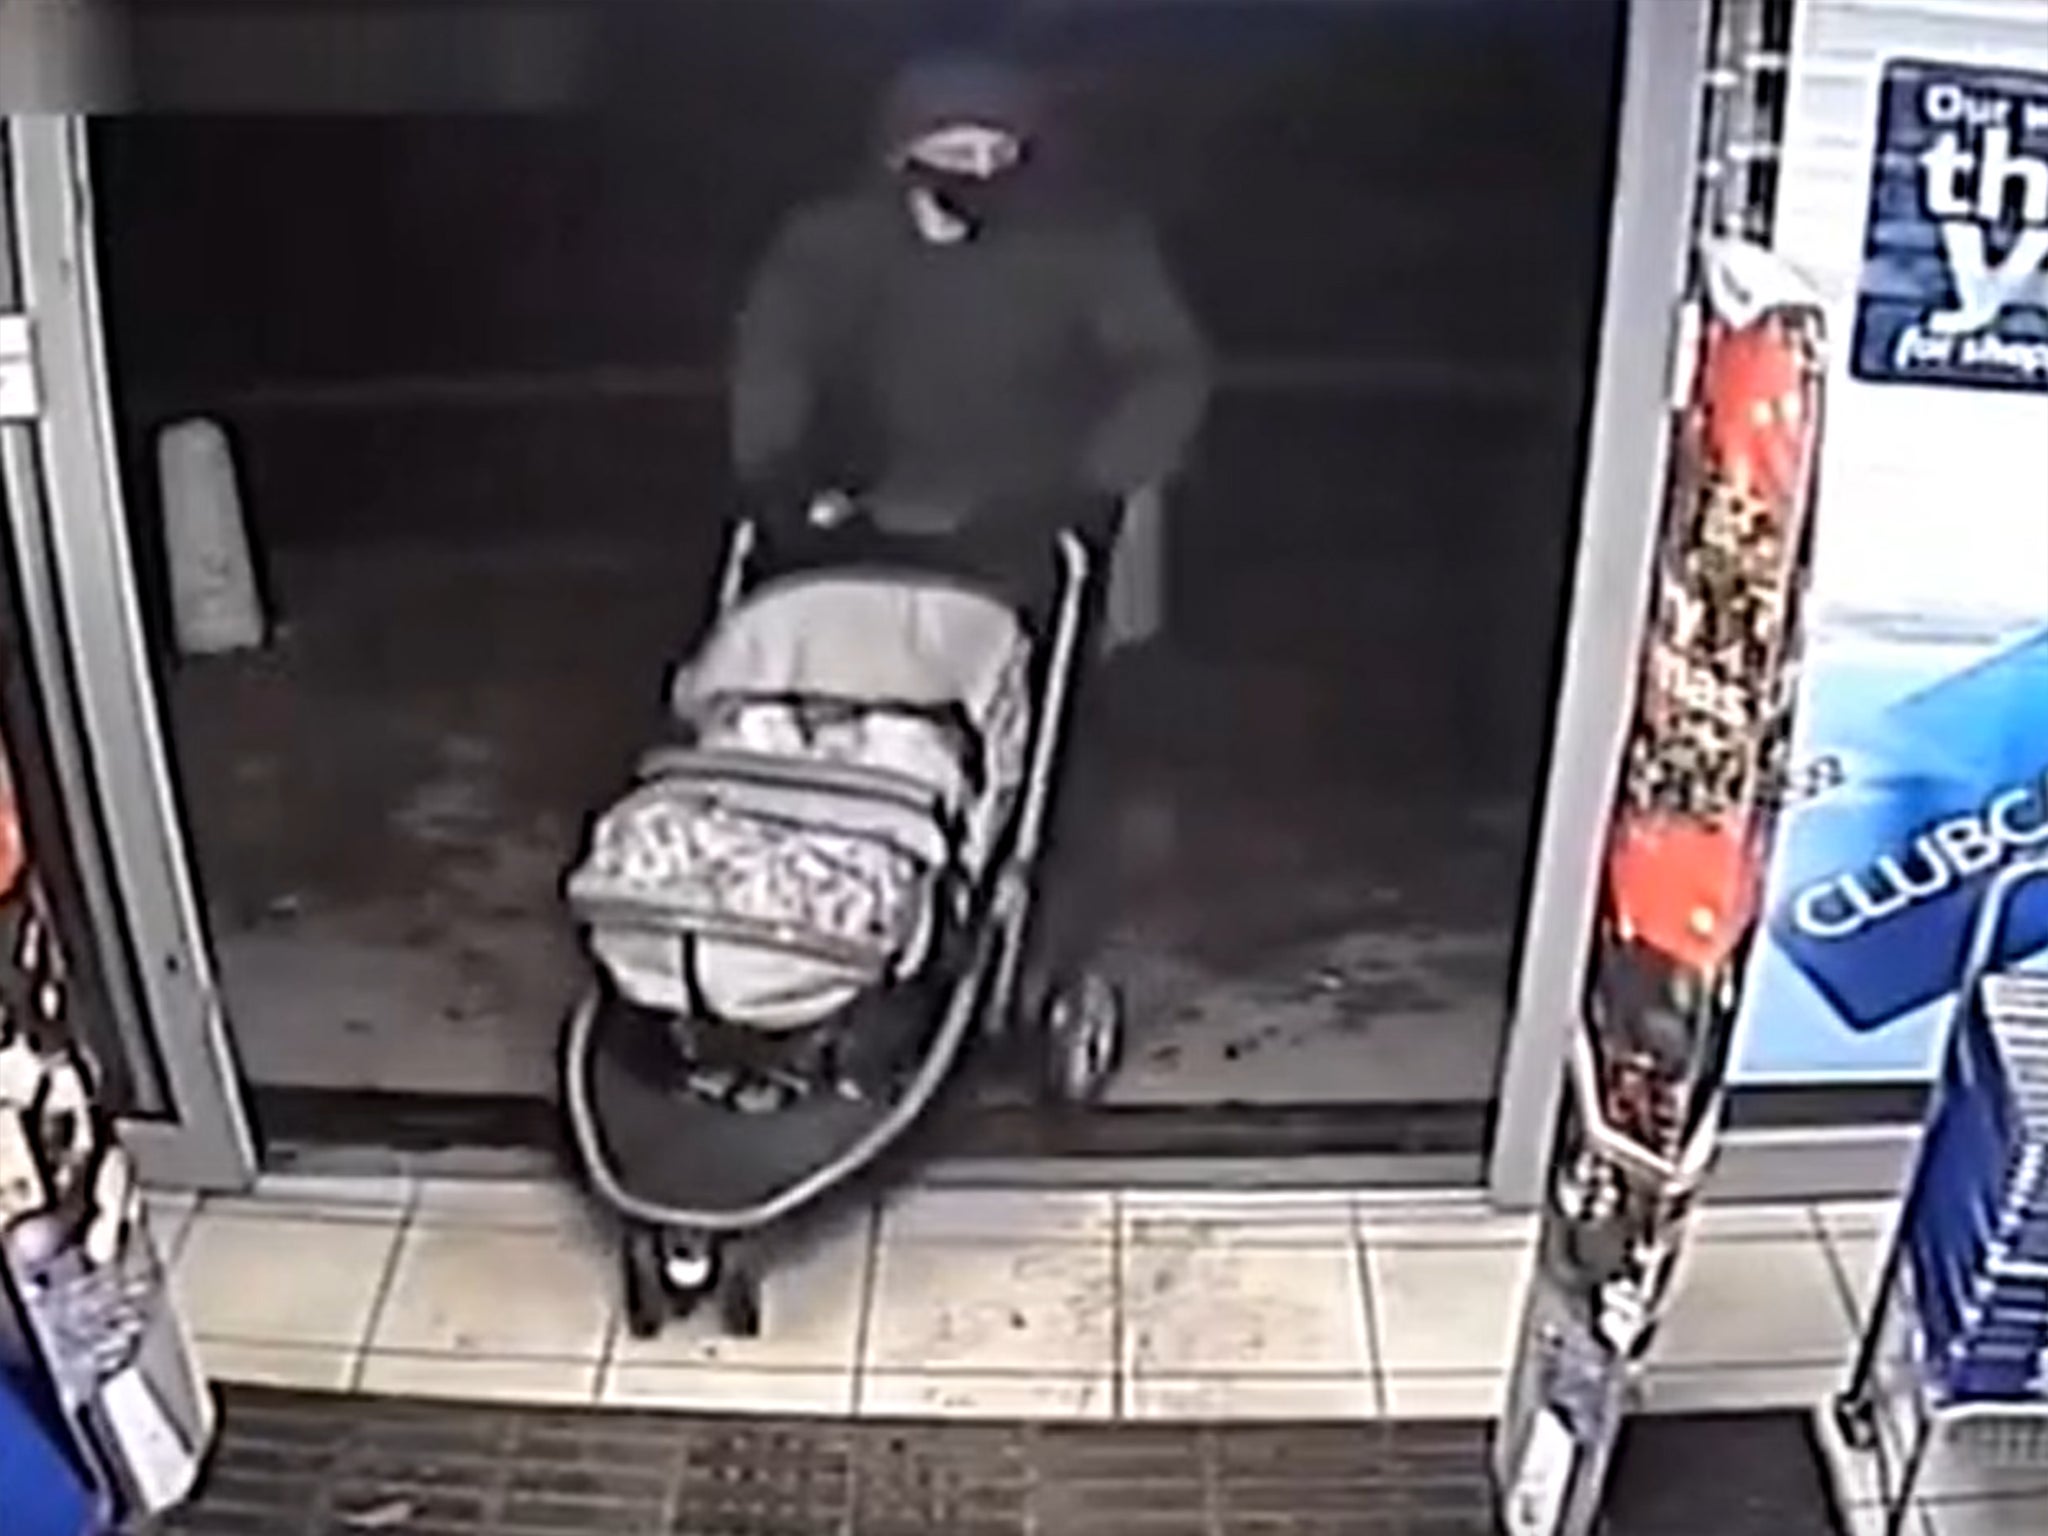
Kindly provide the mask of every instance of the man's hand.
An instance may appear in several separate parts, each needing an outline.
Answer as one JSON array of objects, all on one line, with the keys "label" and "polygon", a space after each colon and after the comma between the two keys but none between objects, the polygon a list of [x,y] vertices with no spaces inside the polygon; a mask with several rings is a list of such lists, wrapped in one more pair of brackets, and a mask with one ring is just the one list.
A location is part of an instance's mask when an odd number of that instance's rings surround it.
[{"label": "man's hand", "polygon": [[858,508],[852,497],[841,491],[829,490],[813,496],[807,508],[806,521],[811,528],[821,531],[835,530],[850,522],[857,514]]}]

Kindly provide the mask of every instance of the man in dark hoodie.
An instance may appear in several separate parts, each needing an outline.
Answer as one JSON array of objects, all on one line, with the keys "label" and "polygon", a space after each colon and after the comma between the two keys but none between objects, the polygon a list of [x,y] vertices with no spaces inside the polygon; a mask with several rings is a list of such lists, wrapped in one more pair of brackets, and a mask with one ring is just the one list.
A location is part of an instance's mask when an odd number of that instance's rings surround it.
[{"label": "man in dark hoodie", "polygon": [[1043,160],[1042,102],[1030,78],[995,61],[957,57],[910,67],[893,86],[881,115],[879,176],[855,191],[799,210],[786,221],[756,278],[739,324],[732,394],[732,436],[739,474],[770,515],[807,507],[822,493],[844,493],[885,533],[963,535],[970,541],[1006,543],[1032,535],[1049,550],[1054,530],[1073,523],[1105,542],[1123,501],[1177,471],[1202,414],[1206,387],[1204,348],[1142,221],[1059,193]]},{"label": "man in dark hoodie", "polygon": [[[1045,154],[1043,102],[1031,78],[995,60],[958,57],[914,65],[895,81],[881,113],[877,174],[852,192],[800,209],[786,220],[755,279],[738,326],[731,407],[735,465],[758,510],[789,536],[857,515],[885,539],[936,537],[1026,605],[1044,611],[1057,531],[1074,527],[1106,568],[1128,498],[1175,475],[1196,432],[1208,392],[1205,348],[1143,221],[1090,199],[1064,196]],[[1090,747],[1102,724],[1083,688],[1049,850],[1058,860],[1057,897],[1042,903],[1035,981],[1070,975],[1098,935],[1108,885],[1105,756]],[[1107,581],[1093,584],[1092,629]]]}]

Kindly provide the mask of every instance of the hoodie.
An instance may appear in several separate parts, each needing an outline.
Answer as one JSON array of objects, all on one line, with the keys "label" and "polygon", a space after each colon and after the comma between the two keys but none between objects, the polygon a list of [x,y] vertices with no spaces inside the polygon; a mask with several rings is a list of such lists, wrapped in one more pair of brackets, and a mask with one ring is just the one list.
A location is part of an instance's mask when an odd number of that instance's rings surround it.
[{"label": "hoodie", "polygon": [[888,94],[878,132],[885,159],[930,129],[968,121],[1008,128],[1025,142],[1024,160],[1004,190],[1003,214],[959,244],[932,244],[915,231],[903,188],[892,176],[796,211],[784,222],[756,275],[739,320],[732,377],[731,424],[737,472],[754,493],[779,498],[833,486],[864,494],[883,526],[926,532],[1016,513],[1060,519],[1082,498],[1122,497],[1179,469],[1206,403],[1205,348],[1143,221],[1117,210],[1051,195],[1032,153],[1039,140],[1041,101],[1025,76],[970,60],[914,68]]}]

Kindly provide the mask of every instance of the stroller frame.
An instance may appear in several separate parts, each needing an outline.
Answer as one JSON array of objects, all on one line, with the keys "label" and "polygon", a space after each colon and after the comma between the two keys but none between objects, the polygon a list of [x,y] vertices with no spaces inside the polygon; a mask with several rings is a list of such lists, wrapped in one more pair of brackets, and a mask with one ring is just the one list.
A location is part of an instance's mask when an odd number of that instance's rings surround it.
[{"label": "stroller frame", "polygon": [[[904,1086],[848,1146],[761,1199],[734,1206],[668,1204],[637,1193],[606,1147],[592,1083],[594,1047],[605,997],[602,982],[585,993],[568,1022],[563,1051],[564,1105],[576,1153],[596,1194],[626,1225],[624,1259],[628,1325],[643,1337],[715,1294],[727,1331],[750,1335],[760,1328],[759,1279],[752,1267],[732,1264],[725,1249],[797,1215],[869,1169],[911,1129],[937,1099],[976,1030],[997,1039],[1017,1032],[1018,995],[1055,779],[1068,731],[1077,669],[1086,658],[1086,598],[1100,562],[1079,534],[1063,529],[1056,538],[1058,585],[1050,626],[1050,652],[1036,678],[1024,775],[1000,854],[982,875],[968,942],[937,1022]],[[1042,1024],[1046,1087],[1058,1101],[1082,1102],[1094,1097],[1113,1070],[1121,1048],[1121,1001],[1105,980],[1090,976],[1052,979],[1055,990]],[[753,590],[760,533],[754,521],[741,521],[730,540],[718,590],[716,615],[723,619]],[[720,924],[718,936],[815,956],[816,947],[771,926],[734,918]]]}]

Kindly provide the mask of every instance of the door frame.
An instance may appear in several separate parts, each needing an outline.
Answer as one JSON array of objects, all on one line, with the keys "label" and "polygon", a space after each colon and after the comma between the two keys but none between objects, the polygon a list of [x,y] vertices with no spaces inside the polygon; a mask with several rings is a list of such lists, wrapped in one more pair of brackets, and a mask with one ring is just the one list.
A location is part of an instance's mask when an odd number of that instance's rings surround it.
[{"label": "door frame", "polygon": [[22,578],[22,622],[34,672],[52,720],[53,763],[108,980],[116,1032],[140,1077],[153,1073],[162,1103],[125,1120],[122,1133],[146,1179],[161,1186],[225,1191],[246,1188],[257,1173],[256,1142],[224,1015],[171,776],[136,585],[107,374],[84,118],[70,115],[16,115],[4,119],[0,262],[12,270],[13,306],[29,318],[39,400],[29,421],[0,424],[8,517]]},{"label": "door frame", "polygon": [[[1550,768],[1486,1180],[1487,1196],[1499,1209],[1530,1210],[1540,1205],[1550,1168],[1567,1052],[1582,1007],[1599,869],[1633,699],[1665,473],[1668,411],[1679,394],[1677,316],[1708,183],[1701,157],[1708,95],[1714,89],[1715,28],[1725,17],[1724,0],[1630,0],[1596,379],[1583,474],[1581,532]],[[1848,1119],[1780,1128],[1729,1125],[1707,1190],[1722,1200],[1879,1198],[1900,1188],[1919,1125]]]},{"label": "door frame", "polygon": [[[110,909],[132,942],[135,1011],[159,1051],[170,1116],[135,1120],[127,1134],[151,1177],[168,1184],[232,1189],[254,1178],[255,1142],[198,903],[143,634],[116,454],[100,312],[84,122],[75,116],[8,119],[14,241],[27,308],[35,319],[44,403],[33,434],[47,494],[12,495],[16,537],[47,546],[47,558],[27,562],[28,614],[41,682],[74,697],[85,741],[65,789],[94,794],[104,821]],[[1486,1173],[1487,1192],[1498,1205],[1524,1209],[1539,1200],[1572,1020],[1581,1002],[1586,941],[1597,888],[1597,863],[1628,718],[1661,486],[1676,307],[1693,233],[1701,100],[1715,0],[1629,0],[1597,372],[1585,461],[1582,515],[1552,752]],[[9,492],[17,488],[19,451],[8,454]]]},{"label": "door frame", "polygon": [[1487,1159],[1487,1193],[1503,1209],[1530,1209],[1539,1204],[1548,1169],[1567,1054],[1583,1000],[1600,865],[1633,704],[1665,475],[1667,418],[1678,346],[1677,321],[1695,230],[1703,104],[1716,0],[1629,0],[1597,359],[1583,463],[1579,534],[1549,765],[1497,1101],[1498,1115]]}]

